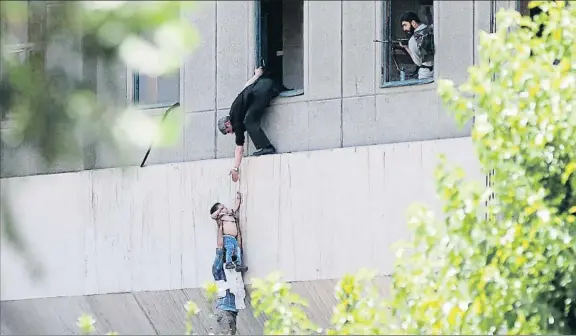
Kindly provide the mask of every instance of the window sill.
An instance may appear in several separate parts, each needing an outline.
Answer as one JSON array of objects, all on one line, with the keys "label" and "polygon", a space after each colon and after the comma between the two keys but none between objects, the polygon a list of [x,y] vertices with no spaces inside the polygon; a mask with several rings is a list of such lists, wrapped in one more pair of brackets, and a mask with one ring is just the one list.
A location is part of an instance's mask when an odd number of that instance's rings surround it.
[{"label": "window sill", "polygon": [[132,106],[136,109],[141,110],[162,109],[166,109],[170,107],[177,102],[172,102],[174,103],[169,103],[149,104],[141,104],[143,105],[133,104],[132,102]]},{"label": "window sill", "polygon": [[306,101],[307,99],[305,92],[302,91],[302,94],[291,96],[279,96],[273,99],[270,105],[273,106],[277,105],[281,105],[300,102]]},{"label": "window sill", "polygon": [[411,86],[427,84],[432,83],[434,82],[434,78],[428,78],[424,79],[411,79],[403,81],[399,81],[389,82],[381,84],[380,88],[391,88],[398,87]]},{"label": "window sill", "polygon": [[167,109],[168,109],[174,104],[156,104],[152,105],[131,105],[132,109],[140,112],[150,116],[156,116],[163,115]]}]

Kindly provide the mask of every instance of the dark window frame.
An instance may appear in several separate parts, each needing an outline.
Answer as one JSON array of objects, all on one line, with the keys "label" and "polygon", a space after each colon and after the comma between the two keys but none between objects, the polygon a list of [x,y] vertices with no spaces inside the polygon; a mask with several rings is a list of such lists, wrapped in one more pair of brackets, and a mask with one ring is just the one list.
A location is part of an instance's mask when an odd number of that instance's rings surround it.
[{"label": "dark window frame", "polygon": [[[180,102],[182,98],[182,68],[181,66],[175,74],[170,74],[170,76],[177,75],[178,83],[177,87],[175,88],[177,91],[177,96],[176,100],[170,100],[166,102],[146,103],[141,103],[141,92],[140,88],[141,76],[146,76],[152,79],[157,81],[157,85],[159,86],[158,79],[167,75],[157,76],[150,76],[141,74],[136,71],[130,72],[127,81],[130,81],[129,85],[130,87],[128,94],[130,95],[129,99],[129,103],[139,109],[155,109],[166,108],[170,107],[175,104]],[[145,33],[141,36],[146,36],[147,33]],[[160,91],[158,86],[157,93]]]},{"label": "dark window frame", "polygon": [[[254,63],[256,67],[263,65],[262,62],[264,58],[262,45],[268,46],[267,36],[263,36],[262,27],[263,29],[262,14],[262,0],[254,0],[254,34],[255,38]],[[282,91],[278,98],[286,98],[305,95],[305,85],[304,81],[306,77],[306,66],[302,64],[303,68],[302,81],[302,88],[290,90],[285,92],[292,92],[299,91],[299,93],[294,95],[290,94],[285,96]],[[306,15],[304,12],[306,11],[305,0],[301,0],[303,8],[301,27],[302,31],[302,40],[305,41],[304,20]],[[303,44],[302,49],[302,62],[304,62],[306,44]],[[292,0],[280,0],[283,1],[290,1],[295,2]]]},{"label": "dark window frame", "polygon": [[[181,99],[181,68],[177,71],[178,79],[178,84],[177,88],[178,94],[178,99],[174,101],[162,103],[142,104],[140,102],[140,77],[141,75],[137,72],[133,72],[131,78],[132,84],[130,102],[136,107],[140,109],[149,109],[166,108],[171,106],[176,103],[179,103]],[[149,76],[153,79],[154,77]]]}]

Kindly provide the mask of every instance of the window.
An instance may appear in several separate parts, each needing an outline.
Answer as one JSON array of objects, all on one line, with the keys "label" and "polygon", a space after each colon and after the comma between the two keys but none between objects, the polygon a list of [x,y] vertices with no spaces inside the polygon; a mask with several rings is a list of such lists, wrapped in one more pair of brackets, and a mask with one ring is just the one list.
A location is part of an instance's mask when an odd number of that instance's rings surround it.
[{"label": "window", "polygon": [[[17,60],[22,63],[30,61],[35,56],[44,57],[50,46],[40,42],[47,42],[47,34],[50,33],[53,40],[60,23],[60,17],[65,10],[62,1],[16,1],[12,3],[13,7],[9,17],[2,15],[0,29],[2,32],[3,43],[2,44],[5,49],[7,58]],[[37,47],[44,45],[43,49]]]},{"label": "window", "polygon": [[168,107],[179,101],[180,95],[180,77],[179,73],[154,77],[144,75],[134,74],[132,79],[133,83],[132,102],[136,105],[150,108],[161,107]]},{"label": "window", "polygon": [[[169,107],[180,100],[180,71],[177,72],[160,76],[150,76],[142,74],[134,73],[131,77],[132,82],[128,84],[129,89],[128,92],[131,93],[131,100],[134,105],[145,108],[158,108]],[[143,38],[147,40],[147,34],[142,34]]]},{"label": "window", "polygon": [[[433,25],[433,0],[385,0],[383,3],[383,23],[382,40],[374,41],[382,44],[382,63],[381,67],[382,83],[382,87],[402,86],[428,83],[433,82],[434,74],[433,70],[434,60],[433,52],[434,40]],[[402,15],[407,12],[412,12],[416,14],[423,25],[428,26],[424,31],[424,43],[419,43],[420,46],[429,46],[419,48],[422,52],[417,53],[420,55],[428,54],[421,66],[416,65],[412,58],[402,45],[407,46],[409,40],[403,30],[400,20]]]},{"label": "window", "polygon": [[[534,1],[526,0],[517,0],[516,3],[516,10],[519,12],[524,16],[529,16],[533,18],[542,12],[541,7],[529,8],[529,4]],[[570,6],[571,4],[569,0],[567,0],[563,2],[565,2],[566,6]]]},{"label": "window", "polygon": [[257,8],[257,63],[264,66],[268,74],[279,84],[283,86],[281,96],[294,96],[303,94],[303,60],[303,20],[304,8],[302,0],[259,0]]},{"label": "window", "polygon": [[533,18],[535,16],[541,12],[541,9],[538,7],[533,8],[529,8],[529,5],[531,1],[527,0],[521,0],[516,2],[516,10],[522,14],[524,16],[529,16]]},{"label": "window", "polygon": [[[45,50],[41,50],[37,47],[39,41],[45,40],[47,12],[49,6],[58,2],[30,1],[22,1],[12,3],[13,9],[9,18],[6,14],[7,11],[2,11],[0,19],[0,27],[4,57],[8,60],[19,62],[23,64],[30,61],[33,58],[38,58],[40,64],[45,68]],[[7,81],[5,70],[5,65],[0,62],[0,78],[3,82]],[[3,122],[8,115],[8,110],[3,110],[9,106],[0,105],[3,109],[0,113],[2,117]],[[8,90],[8,86],[3,85],[2,90]]]},{"label": "window", "polygon": [[[521,1],[516,1],[516,9],[521,15],[525,16],[529,16],[533,19],[535,19],[533,18],[542,12],[542,11],[540,7],[529,8],[530,4],[533,1],[525,0],[519,0]],[[545,26],[541,25],[538,34],[537,32],[537,36],[541,36],[542,33]]]},{"label": "window", "polygon": [[490,20],[490,33],[495,33],[496,31],[496,21],[497,5],[496,0],[491,0]]}]

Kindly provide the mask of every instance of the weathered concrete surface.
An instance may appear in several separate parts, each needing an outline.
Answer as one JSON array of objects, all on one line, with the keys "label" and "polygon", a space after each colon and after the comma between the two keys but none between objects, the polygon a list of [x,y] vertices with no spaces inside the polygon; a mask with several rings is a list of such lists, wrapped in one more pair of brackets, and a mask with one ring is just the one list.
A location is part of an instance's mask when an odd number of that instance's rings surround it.
[{"label": "weathered concrete surface", "polygon": [[377,268],[382,274],[391,274],[394,258],[389,246],[401,239],[408,238],[406,223],[406,208],[415,202],[424,202],[439,214],[440,205],[436,197],[433,175],[439,153],[445,153],[451,162],[461,164],[472,179],[485,183],[469,138],[463,138],[285,154],[246,159],[241,168],[241,184],[232,184],[229,178],[230,159],[210,160],[136,168],[107,169],[74,173],[2,179],[2,191],[12,191],[8,197],[29,250],[44,267],[44,276],[35,282],[30,279],[20,258],[4,243],[1,248],[1,300],[7,300],[193,288],[197,288],[210,279],[216,231],[207,211],[216,200],[232,205],[237,187],[246,195],[241,211],[247,261],[250,268],[246,278],[262,277],[277,269],[283,272],[289,282],[338,278],[361,267]]},{"label": "weathered concrete surface", "polygon": [[[86,296],[51,298],[0,302],[1,335],[70,335],[79,333],[75,320],[83,313],[91,314],[96,320],[95,326],[99,335],[113,330],[124,335],[182,335],[185,330],[185,303],[191,299],[200,307],[200,313],[192,319],[195,334],[204,335],[214,331],[210,328],[216,327],[212,312],[212,306],[206,299],[202,291],[198,289],[179,290]],[[330,319],[335,302],[334,288],[337,284],[335,279],[292,283],[293,292],[306,299],[310,305],[306,310],[309,317],[321,327],[325,328],[330,325]],[[247,309],[240,312],[237,321],[238,335],[262,335],[265,318],[262,316],[254,317],[249,295],[246,300]],[[374,280],[385,295],[389,286],[389,277],[381,277]],[[248,295],[252,291],[248,287]]]},{"label": "weathered concrete surface", "polygon": [[[264,128],[280,153],[411,141],[441,139],[470,136],[470,125],[459,129],[436,96],[436,83],[396,88],[381,88],[382,44],[372,40],[382,38],[383,25],[382,0],[369,1],[305,1],[302,16],[303,35],[301,48],[291,41],[284,58],[302,50],[302,78],[289,80],[304,87],[304,96],[276,99],[264,122]],[[194,52],[184,59],[181,71],[180,101],[187,115],[181,129],[183,134],[173,148],[153,148],[148,165],[233,157],[234,138],[220,135],[214,127],[217,116],[226,115],[234,98],[252,74],[256,62],[256,1],[201,1],[193,11],[182,13],[182,19],[192,22],[198,30],[201,40]],[[493,7],[486,1],[434,1],[434,9],[437,52],[436,67],[437,78],[451,78],[460,84],[467,76],[467,67],[474,63],[475,47],[480,31],[489,29]],[[103,143],[86,149],[83,160],[59,164],[51,169],[42,166],[25,145],[17,149],[3,148],[0,176],[7,177],[135,165],[139,165],[146,148],[128,148],[119,156]],[[101,101],[115,101],[120,108],[127,104],[128,84],[132,79],[124,67],[117,65],[112,79],[105,79],[103,65],[84,64],[84,76],[94,82],[95,91]],[[514,1],[498,0],[496,8],[513,6]],[[162,114],[162,108],[144,111],[151,115]],[[110,93],[110,80],[114,81],[116,90]]]}]

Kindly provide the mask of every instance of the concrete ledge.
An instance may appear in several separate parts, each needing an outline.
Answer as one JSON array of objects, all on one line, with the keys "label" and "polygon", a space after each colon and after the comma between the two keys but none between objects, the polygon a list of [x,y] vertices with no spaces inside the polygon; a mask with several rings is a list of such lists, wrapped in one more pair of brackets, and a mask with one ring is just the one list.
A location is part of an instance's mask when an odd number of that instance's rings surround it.
[{"label": "concrete ledge", "polygon": [[[216,326],[212,313],[212,307],[199,288],[180,290],[68,297],[6,301],[0,303],[1,335],[77,335],[79,331],[75,324],[78,317],[84,313],[91,314],[96,320],[97,334],[104,334],[110,331],[116,331],[122,335],[172,335],[183,334],[185,330],[185,303],[189,300],[194,301],[200,309],[200,313],[192,319],[194,333],[200,335],[208,335]],[[293,292],[308,300],[309,305],[307,312],[312,321],[325,329],[329,324],[335,302],[334,289],[337,283],[335,279],[292,283]],[[239,312],[237,326],[239,335],[262,335],[265,320],[262,316],[254,317],[249,295],[246,299],[247,309]],[[382,290],[386,294],[391,281],[388,277],[375,278],[375,282]],[[252,291],[248,287],[248,295]]]}]

